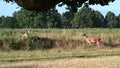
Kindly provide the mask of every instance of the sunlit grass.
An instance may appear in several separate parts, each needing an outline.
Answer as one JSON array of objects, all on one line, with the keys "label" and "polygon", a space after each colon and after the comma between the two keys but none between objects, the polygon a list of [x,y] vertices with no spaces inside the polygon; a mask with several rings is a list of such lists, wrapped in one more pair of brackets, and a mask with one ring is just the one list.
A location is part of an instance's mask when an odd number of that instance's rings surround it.
[{"label": "sunlit grass", "polygon": [[14,37],[18,36],[22,33],[20,32],[25,32],[26,30],[30,30],[30,36],[36,36],[37,35],[38,36],[51,38],[55,38],[62,39],[62,38],[69,39],[74,39],[81,40],[82,38],[81,34],[84,33],[85,33],[90,36],[98,36],[105,40],[107,40],[109,38],[113,39],[118,40],[120,41],[120,29],[117,29],[113,28],[115,29],[103,28],[86,28],[82,29],[0,29],[0,34],[1,38],[5,36],[13,36],[9,34],[13,32],[17,33],[12,37]]},{"label": "sunlit grass", "polygon": [[70,58],[64,59],[51,60],[39,61],[23,61],[25,62],[21,61],[23,62],[9,63],[5,63],[0,65],[0,67],[5,68],[120,68],[120,63],[119,65],[120,61],[120,57],[116,56],[111,56],[113,57],[104,57],[90,58],[74,58],[68,59]]},{"label": "sunlit grass", "polygon": [[0,61],[5,62],[11,62],[22,61],[27,60],[25,61],[34,60],[48,60],[53,59],[72,58],[88,58],[102,56],[119,56],[120,54],[120,49],[118,48],[111,48],[113,49],[107,48],[101,48],[103,49],[99,48],[101,49],[97,48],[92,48],[82,49],[76,48],[78,49],[57,49],[43,50],[26,51],[16,51],[4,52],[0,52]]},{"label": "sunlit grass", "polygon": [[[93,47],[95,46],[88,47],[86,44],[86,42],[81,35],[83,34],[81,33],[87,33],[87,35],[92,36],[97,36],[101,38],[102,40],[102,42],[104,42],[108,43],[110,38],[110,40],[114,41],[112,42],[116,42],[120,43],[120,29],[116,29],[100,28],[87,28],[83,29],[27,29],[30,30],[30,35],[28,36],[34,36],[45,37],[53,39],[57,39],[66,41],[69,40],[77,40],[83,45],[76,48],[66,47],[66,46],[62,48],[61,47],[57,48],[48,49],[44,50],[16,50],[4,51],[0,51],[0,67],[4,67],[11,68],[15,67],[18,68],[120,68],[120,64],[119,66],[120,60],[120,51],[119,47],[108,47],[104,46],[100,47]],[[15,38],[16,40],[20,40],[21,38],[21,32],[25,32],[27,30],[25,29],[0,29],[0,35],[1,39],[8,38]],[[12,33],[14,34],[11,34]]]}]

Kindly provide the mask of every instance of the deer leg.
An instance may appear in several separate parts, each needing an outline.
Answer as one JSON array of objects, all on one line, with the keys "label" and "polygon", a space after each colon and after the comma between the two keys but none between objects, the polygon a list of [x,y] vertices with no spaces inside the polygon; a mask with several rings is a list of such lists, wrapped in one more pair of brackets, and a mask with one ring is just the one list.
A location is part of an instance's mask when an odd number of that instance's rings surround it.
[{"label": "deer leg", "polygon": [[91,43],[89,42],[87,42],[90,47]]},{"label": "deer leg", "polygon": [[96,46],[100,46],[100,42],[95,43],[98,45]]}]

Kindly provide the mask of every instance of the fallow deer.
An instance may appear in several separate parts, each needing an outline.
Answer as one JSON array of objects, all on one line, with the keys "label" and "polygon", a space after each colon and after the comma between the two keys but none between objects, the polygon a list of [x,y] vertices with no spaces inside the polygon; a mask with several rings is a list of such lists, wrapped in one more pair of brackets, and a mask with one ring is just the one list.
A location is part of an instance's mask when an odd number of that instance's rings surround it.
[{"label": "fallow deer", "polygon": [[84,32],[82,35],[90,46],[93,42],[94,43],[98,46],[102,45],[101,44],[101,38],[97,37],[92,36],[94,37],[87,36]]},{"label": "fallow deer", "polygon": [[22,40],[27,39],[28,38],[28,34],[31,32],[27,31],[23,33],[22,34]]}]

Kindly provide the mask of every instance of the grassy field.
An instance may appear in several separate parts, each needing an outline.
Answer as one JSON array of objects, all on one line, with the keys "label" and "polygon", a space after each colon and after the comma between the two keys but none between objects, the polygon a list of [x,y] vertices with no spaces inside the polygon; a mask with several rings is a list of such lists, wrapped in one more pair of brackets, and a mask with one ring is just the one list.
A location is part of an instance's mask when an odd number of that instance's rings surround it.
[{"label": "grassy field", "polygon": [[90,58],[79,58],[65,59],[52,60],[42,61],[26,61],[13,63],[9,63],[5,64],[7,63],[0,65],[1,68],[120,68],[120,63],[119,65],[120,61],[120,57],[116,56],[112,56],[114,57],[104,57]]},{"label": "grassy field", "polygon": [[[120,60],[120,47],[119,49],[120,43],[120,29],[94,28],[86,28],[84,29],[26,29],[30,31],[29,37],[39,36],[40,37],[43,39],[44,38],[45,40],[39,43],[34,45],[35,46],[39,44],[39,46],[44,44],[42,42],[46,45],[45,43],[49,43],[48,41],[56,42],[58,44],[54,44],[55,46],[59,46],[46,49],[35,49],[31,50],[27,49],[16,50],[12,49],[5,51],[0,50],[0,68],[120,68],[120,64],[119,66]],[[20,46],[17,44],[24,43],[22,46],[28,46],[28,43],[30,43],[25,41],[23,42],[19,42],[21,39],[21,32],[25,32],[27,30],[25,29],[0,29],[0,38],[4,43],[4,45],[11,47]],[[83,34],[81,33],[86,33],[90,36],[97,36],[101,38],[103,43],[103,46],[99,47],[93,46],[87,46],[86,42],[81,35]],[[47,45],[52,45],[50,44],[49,44]]]},{"label": "grassy field", "polygon": [[120,66],[119,64],[120,60],[119,61],[120,57],[120,49],[118,48],[90,48],[82,49],[76,48],[78,49],[58,49],[42,50],[26,51],[16,51],[4,52],[0,52],[0,68],[2,67],[3,68],[7,68],[5,67],[10,68],[57,68],[55,67],[60,68],[82,68],[80,67],[85,68],[96,68],[98,66],[99,66],[98,68],[119,68]]},{"label": "grassy field", "polygon": [[[60,45],[55,44],[55,46],[60,46],[58,45],[64,46],[66,45],[67,46],[71,44],[75,46],[85,46],[86,44],[86,43],[85,39],[81,36],[83,32],[84,33],[85,33],[89,36],[97,36],[101,38],[103,45],[108,46],[119,46],[120,44],[120,29],[116,29],[102,28],[86,28],[84,29],[0,29],[0,38],[1,36],[0,40],[3,40],[6,45],[11,46],[18,44],[18,46],[21,42],[21,34],[22,32],[26,32],[28,30],[30,31],[29,37],[38,36],[36,37],[41,37],[42,39],[44,38],[45,40],[43,41],[51,41],[51,39],[54,43],[56,39],[57,40],[60,42],[56,42]],[[23,43],[27,44],[25,43],[29,44],[29,42],[23,42]],[[62,43],[64,44],[59,44]],[[22,43],[21,45],[23,45]],[[71,42],[72,41],[74,42]]]}]

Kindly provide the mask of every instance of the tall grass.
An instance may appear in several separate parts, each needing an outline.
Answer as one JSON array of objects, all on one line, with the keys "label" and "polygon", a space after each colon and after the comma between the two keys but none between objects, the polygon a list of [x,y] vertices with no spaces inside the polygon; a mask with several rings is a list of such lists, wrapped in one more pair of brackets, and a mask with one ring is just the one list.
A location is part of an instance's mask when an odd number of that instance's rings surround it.
[{"label": "tall grass", "polygon": [[[32,47],[32,48],[37,49],[45,49],[43,48],[47,46],[45,45],[49,45],[51,47],[49,48],[56,46],[67,46],[71,45],[72,47],[75,46],[83,46],[87,45],[86,42],[81,35],[83,34],[81,33],[87,33],[88,36],[96,36],[100,37],[102,41],[104,44],[104,46],[119,46],[120,44],[120,29],[116,29],[102,28],[87,28],[83,29],[85,28],[81,29],[0,29],[0,35],[1,39],[6,46],[10,47],[10,49],[15,49],[15,48],[19,50],[20,49],[29,49],[31,45]],[[21,32],[26,32],[28,30],[30,31],[29,37],[27,41],[21,41]],[[37,37],[41,37],[40,41],[41,39],[45,39],[42,41],[33,42],[34,36]],[[33,47],[34,45],[36,47]],[[40,46],[42,47],[39,47]]]}]

